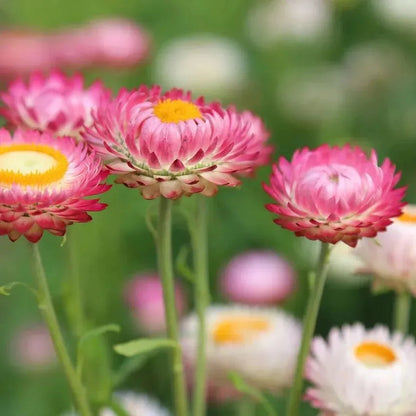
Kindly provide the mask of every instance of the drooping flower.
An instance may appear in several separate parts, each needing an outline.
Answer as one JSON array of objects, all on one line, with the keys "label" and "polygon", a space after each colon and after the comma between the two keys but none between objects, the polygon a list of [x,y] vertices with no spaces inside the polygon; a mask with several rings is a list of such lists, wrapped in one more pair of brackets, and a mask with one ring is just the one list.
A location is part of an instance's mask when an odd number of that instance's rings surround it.
[{"label": "drooping flower", "polygon": [[345,415],[352,416],[411,416],[415,414],[416,404],[416,346],[414,340],[399,333],[390,334],[386,327],[379,326],[367,331],[361,324],[343,326],[340,330],[336,328],[331,330],[327,342],[319,337],[315,338],[312,345],[312,350],[306,366],[306,378],[312,382],[313,386],[306,391],[306,399],[315,407],[320,409],[323,416]]},{"label": "drooping flower", "polygon": [[83,84],[83,77],[78,74],[71,78],[58,71],[54,71],[50,76],[45,77],[39,73],[33,73],[27,84],[21,79],[12,82],[6,92],[0,94],[0,96],[6,107],[0,107],[0,115],[4,116],[10,125],[24,129],[32,129],[47,132],[57,136],[70,136],[79,139],[84,128],[92,124],[92,111],[104,101],[109,100],[111,93],[98,81],[86,89]]},{"label": "drooping flower", "polygon": [[95,117],[94,126],[86,131],[85,138],[97,152],[101,154],[109,170],[117,176],[116,183],[121,183],[132,188],[139,188],[146,199],[152,199],[161,195],[167,198],[175,199],[183,195],[198,193],[208,196],[214,195],[219,185],[228,186],[236,186],[241,183],[235,175],[250,175],[258,166],[267,163],[271,148],[265,145],[268,135],[261,120],[248,111],[237,113],[233,106],[223,110],[218,103],[206,104],[202,98],[193,101],[189,93],[174,89],[162,94],[159,86],[150,88],[143,86],[131,92],[122,90],[114,101],[100,108]]},{"label": "drooping flower", "polygon": [[[128,305],[130,306],[132,314],[139,327],[147,333],[154,334],[162,333],[166,331],[165,310],[163,296],[163,290],[162,283],[158,275],[154,273],[147,273],[149,274],[137,275],[127,283],[125,292]],[[179,318],[183,315],[186,309],[186,296],[183,288],[177,279],[175,282],[175,294],[176,308]]]},{"label": "drooping flower", "polygon": [[274,252],[265,250],[254,250],[239,254],[230,261],[225,268],[220,278],[221,289],[227,299],[245,304],[260,305],[270,305],[281,302],[285,299],[293,292],[296,280],[296,273],[291,264],[286,260]]},{"label": "drooping flower", "polygon": [[[230,372],[236,372],[250,385],[257,388],[278,392],[291,385],[301,338],[301,325],[297,320],[283,311],[267,308],[234,305],[230,306],[210,306],[206,311],[207,327],[207,358],[208,380],[218,385],[226,386]],[[198,321],[195,313],[184,320],[182,324],[181,340],[185,363],[190,363],[191,368],[196,359]]]},{"label": "drooping flower", "polygon": [[363,238],[354,250],[354,254],[361,260],[362,265],[359,270],[374,277],[373,285],[377,288],[389,288],[400,291],[409,291],[416,297],[416,205],[409,205],[404,208],[404,213],[399,217],[388,227],[386,231],[378,234],[376,240]]},{"label": "drooping flower", "polygon": [[30,242],[37,242],[46,230],[55,235],[61,236],[65,234],[66,227],[75,222],[89,222],[91,218],[86,211],[101,211],[107,206],[96,199],[86,199],[86,197],[102,193],[108,190],[110,186],[103,183],[108,174],[102,171],[102,161],[93,153],[88,151],[86,143],[76,143],[73,138],[65,137],[55,139],[50,134],[27,130],[17,130],[12,137],[6,129],[0,129],[0,235],[8,235],[11,241],[15,241],[23,234]]},{"label": "drooping flower", "polygon": [[243,88],[247,80],[247,58],[239,45],[230,39],[217,36],[202,34],[174,39],[161,49],[156,57],[155,68],[155,80],[168,88],[178,85],[185,89],[189,89],[198,94],[219,97],[229,96]]},{"label": "drooping flower", "polygon": [[274,222],[292,231],[297,235],[329,243],[343,242],[353,247],[361,237],[373,237],[392,222],[391,218],[399,216],[404,205],[401,201],[405,192],[405,187],[393,189],[401,177],[388,158],[378,167],[376,153],[373,149],[369,158],[360,148],[347,145],[341,147],[324,145],[313,150],[306,148],[296,151],[291,162],[282,157],[273,167],[270,186],[264,184],[264,189],[277,202],[266,206],[268,210],[278,215]]}]

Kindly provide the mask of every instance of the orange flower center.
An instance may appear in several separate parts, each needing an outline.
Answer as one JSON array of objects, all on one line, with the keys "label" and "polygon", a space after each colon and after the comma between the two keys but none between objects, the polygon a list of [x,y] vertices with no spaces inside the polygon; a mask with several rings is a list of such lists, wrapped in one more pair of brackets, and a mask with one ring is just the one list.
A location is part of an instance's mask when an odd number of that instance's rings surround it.
[{"label": "orange flower center", "polygon": [[392,348],[386,345],[380,344],[376,342],[364,342],[355,347],[355,355],[357,359],[368,367],[377,367],[375,368],[385,367],[395,362],[397,359],[396,355]]},{"label": "orange flower center", "polygon": [[16,144],[0,146],[0,185],[10,186],[14,184],[25,186],[43,186],[48,185],[61,179],[66,173],[68,166],[68,162],[66,156],[56,149],[50,146],[31,143]]},{"label": "orange flower center", "polygon": [[179,123],[180,121],[184,121],[198,118],[202,118],[202,114],[196,105],[190,102],[177,99],[176,100],[166,99],[161,101],[156,105],[155,105],[153,110],[155,115],[164,123]]},{"label": "orange flower center", "polygon": [[416,213],[406,212],[405,211],[402,215],[397,218],[399,221],[404,222],[412,223],[416,223]]},{"label": "orange flower center", "polygon": [[250,341],[260,333],[267,331],[270,327],[269,321],[262,317],[242,316],[238,317],[229,317],[219,321],[216,324],[213,331],[213,339],[218,344],[234,343],[235,344],[243,344]]}]

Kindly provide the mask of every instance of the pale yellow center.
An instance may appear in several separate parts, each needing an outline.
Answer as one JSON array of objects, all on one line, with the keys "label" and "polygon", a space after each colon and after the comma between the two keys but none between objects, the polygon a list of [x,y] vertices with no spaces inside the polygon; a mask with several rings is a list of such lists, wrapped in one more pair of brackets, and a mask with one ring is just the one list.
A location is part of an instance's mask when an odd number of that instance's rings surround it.
[{"label": "pale yellow center", "polygon": [[396,355],[392,348],[386,345],[381,344],[376,342],[364,342],[356,346],[354,353],[357,359],[362,363],[369,367],[385,367],[395,362],[397,359]]},{"label": "pale yellow center", "polygon": [[33,144],[15,144],[4,146],[0,146],[0,185],[11,185],[15,184],[23,186],[43,186],[48,185],[61,179],[67,170],[68,166],[68,162],[64,154],[52,147],[45,145]]},{"label": "pale yellow center", "polygon": [[190,102],[177,99],[176,100],[166,99],[161,101],[156,105],[155,105],[153,110],[155,115],[164,123],[179,123],[180,121],[184,121],[198,118],[202,118],[202,114],[196,105]]},{"label": "pale yellow center", "polygon": [[416,213],[404,212],[402,215],[397,218],[399,221],[404,222],[412,223],[416,223]]},{"label": "pale yellow center", "polygon": [[261,333],[267,331],[270,327],[269,321],[262,317],[242,316],[228,317],[217,322],[213,331],[213,338],[216,343],[221,344],[231,343],[242,344],[251,340]]}]

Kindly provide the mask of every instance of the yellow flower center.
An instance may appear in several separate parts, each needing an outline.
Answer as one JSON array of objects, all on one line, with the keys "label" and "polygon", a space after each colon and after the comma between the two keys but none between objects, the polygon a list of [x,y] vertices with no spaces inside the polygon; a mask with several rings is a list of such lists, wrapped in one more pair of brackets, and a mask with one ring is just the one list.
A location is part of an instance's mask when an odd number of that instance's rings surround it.
[{"label": "yellow flower center", "polygon": [[16,144],[0,146],[0,185],[10,186],[14,184],[25,186],[43,186],[48,185],[61,179],[67,170],[68,166],[68,162],[66,156],[54,148],[46,145],[27,143],[22,144]]},{"label": "yellow flower center", "polygon": [[355,355],[357,359],[368,367],[377,367],[375,368],[385,367],[391,364],[397,360],[396,355],[392,348],[386,345],[380,344],[376,342],[364,342],[355,347]]},{"label": "yellow flower center", "polygon": [[399,221],[404,222],[412,223],[416,223],[416,213],[406,212],[405,211],[402,215],[397,218]]},{"label": "yellow flower center", "polygon": [[215,326],[213,332],[213,338],[216,343],[221,344],[231,343],[240,344],[251,341],[254,338],[260,333],[267,331],[270,327],[269,321],[262,317],[242,316],[238,316],[234,317],[229,317],[218,322]]},{"label": "yellow flower center", "polygon": [[176,100],[166,99],[161,101],[156,105],[155,105],[153,110],[155,115],[164,123],[179,123],[180,121],[184,121],[198,118],[202,118],[202,114],[196,105],[190,102],[177,99]]}]

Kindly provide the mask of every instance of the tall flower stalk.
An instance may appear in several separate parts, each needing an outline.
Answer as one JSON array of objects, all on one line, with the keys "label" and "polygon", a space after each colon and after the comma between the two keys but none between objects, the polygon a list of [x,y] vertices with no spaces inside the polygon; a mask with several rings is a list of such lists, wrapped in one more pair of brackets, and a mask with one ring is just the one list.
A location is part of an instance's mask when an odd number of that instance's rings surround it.
[{"label": "tall flower stalk", "polygon": [[395,296],[393,321],[393,328],[396,330],[405,334],[408,332],[410,316],[411,302],[412,298],[410,293],[406,291],[401,292],[397,292]]},{"label": "tall flower stalk", "polygon": [[197,353],[194,380],[193,416],[204,416],[206,411],[205,393],[206,387],[206,320],[205,313],[210,301],[209,285],[208,262],[207,216],[207,204],[204,197],[198,196],[196,206],[195,213],[189,221],[189,223],[194,261],[194,300],[198,318],[198,334]]},{"label": "tall flower stalk", "polygon": [[179,338],[177,316],[175,301],[174,276],[172,262],[171,225],[171,219],[172,201],[161,196],[159,206],[159,218],[156,241],[157,245],[159,272],[162,280],[165,309],[166,322],[168,337],[176,343],[177,347],[172,350],[172,369],[174,394],[175,412],[175,416],[186,416],[188,412],[187,409],[187,399],[182,356],[181,350],[179,347]]},{"label": "tall flower stalk", "polygon": [[34,276],[37,288],[38,306],[48,327],[55,349],[57,355],[61,364],[72,394],[75,405],[81,416],[92,416],[88,401],[86,392],[76,372],[66,347],[59,325],[50,294],[44,269],[39,249],[37,244],[31,244],[32,248],[33,262],[33,268]]},{"label": "tall flower stalk", "polygon": [[298,416],[303,388],[303,376],[306,359],[308,355],[312,338],[315,330],[317,318],[326,280],[329,262],[329,253],[330,249],[328,243],[321,243],[321,250],[317,270],[313,280],[312,288],[310,293],[306,310],[303,322],[303,333],[295,374],[294,382],[290,393],[286,416]]}]

